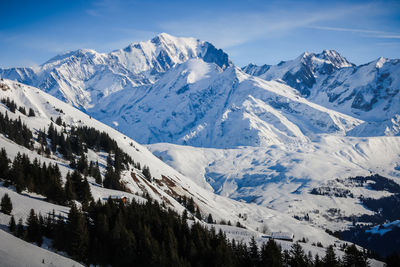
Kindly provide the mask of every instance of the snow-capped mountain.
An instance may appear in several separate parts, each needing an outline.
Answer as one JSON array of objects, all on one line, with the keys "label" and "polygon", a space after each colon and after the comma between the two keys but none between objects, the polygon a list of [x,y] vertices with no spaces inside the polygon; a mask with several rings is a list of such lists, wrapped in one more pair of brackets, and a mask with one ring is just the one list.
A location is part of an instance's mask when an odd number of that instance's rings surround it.
[{"label": "snow-capped mountain", "polygon": [[307,51],[294,60],[281,62],[277,65],[266,65],[258,66],[253,64],[249,64],[241,69],[247,73],[261,78],[267,80],[275,80],[280,79],[286,82],[290,86],[300,91],[303,96],[310,96],[310,90],[316,82],[316,78],[321,75],[331,74],[335,70],[353,66],[355,65],[349,62],[343,57],[340,54],[333,50],[325,50],[321,54],[308,53]]},{"label": "snow-capped mountain", "polygon": [[[144,200],[136,194],[148,193],[152,199],[162,202],[179,213],[183,212],[184,208],[177,200],[178,196],[192,197],[204,216],[211,213],[217,221],[222,219],[234,222],[239,221],[249,229],[249,236],[255,235],[261,239],[261,233],[255,232],[256,228],[261,228],[263,221],[268,218],[270,228],[275,231],[286,231],[298,233],[299,237],[304,236],[311,240],[324,242],[328,244],[335,241],[334,237],[328,235],[321,230],[300,222],[285,214],[267,208],[241,202],[217,195],[199,186],[190,178],[183,175],[166,164],[154,155],[145,147],[124,135],[94,119],[73,107],[51,96],[39,89],[8,80],[1,80],[0,85],[0,99],[8,98],[16,103],[17,107],[34,110],[35,116],[27,116],[17,110],[13,113],[1,102],[0,107],[0,114],[6,114],[11,119],[20,119],[33,133],[33,139],[37,140],[38,130],[49,127],[52,117],[60,116],[66,127],[54,124],[57,130],[67,132],[71,127],[88,126],[106,133],[113,138],[121,149],[133,158],[135,162],[149,167],[154,181],[149,181],[145,178],[140,170],[133,166],[121,174],[121,179],[125,186],[127,192],[108,189],[98,185],[93,178],[89,176],[90,189],[94,198],[104,200],[111,195],[124,195],[134,199]],[[37,151],[39,144],[36,140],[32,150],[17,144],[2,134],[0,140],[0,147],[5,148],[9,157],[13,158],[19,153],[26,153],[31,160],[37,158],[42,163],[58,165],[64,182],[67,172],[72,171],[67,162],[58,152],[47,156]],[[58,212],[65,213],[69,208],[42,201],[43,197],[39,196],[33,199],[17,193],[0,185],[0,192],[8,192],[13,201],[16,218],[26,216],[31,208],[39,209],[44,214],[54,209]],[[103,175],[106,164],[106,157],[102,151],[96,151],[88,149],[86,155],[90,161],[98,161]],[[7,224],[10,217],[0,213],[0,223]],[[239,214],[246,214],[246,218],[238,218]],[[283,227],[282,222],[286,222]]]},{"label": "snow-capped mountain", "polygon": [[[278,82],[269,82],[247,75],[233,65],[223,70],[214,63],[207,63],[200,59],[192,59],[166,72],[156,83],[146,89],[142,95],[128,89],[120,91],[92,109],[88,110],[90,114],[110,125],[114,123],[121,131],[143,143],[166,142],[196,146],[224,148],[242,146],[267,146],[288,143],[301,143],[308,142],[321,133],[344,134],[362,122],[361,121],[312,103],[303,98],[294,90],[290,87]],[[305,121],[304,116],[310,119]]]},{"label": "snow-capped mountain", "polygon": [[[310,194],[311,190],[337,178],[344,179],[350,176],[381,173],[397,182],[400,176],[398,163],[400,123],[399,88],[400,67],[399,60],[382,59],[357,67],[333,50],[326,50],[319,54],[305,53],[296,59],[273,66],[266,65],[259,67],[252,64],[241,69],[233,64],[226,53],[209,43],[192,38],[180,38],[162,34],[151,40],[131,45],[104,55],[91,50],[79,50],[57,56],[37,68],[0,69],[0,76],[33,85],[66,102],[85,111],[86,115],[40,91],[36,110],[49,122],[49,117],[59,114],[45,105],[45,101],[68,111],[64,121],[94,125],[88,114],[114,128],[107,127],[96,121],[95,125],[115,136],[121,146],[151,167],[152,173],[160,183],[150,186],[143,180],[137,186],[128,173],[125,178],[134,192],[144,187],[156,198],[167,198],[180,209],[168,193],[172,185],[162,180],[165,175],[176,187],[172,191],[191,192],[201,204],[202,209],[220,218],[236,218],[231,211],[240,210],[249,214],[248,227],[258,227],[260,222],[273,213],[279,215],[272,225],[279,227],[281,211],[291,216],[306,216],[312,219],[303,223],[333,230],[348,228],[352,216],[374,213],[364,207],[357,198],[340,198]],[[146,149],[127,137],[148,144],[148,149],[175,169],[169,168]],[[332,205],[343,212],[342,216],[330,216]],[[33,94],[18,102],[28,103],[37,96]],[[259,204],[248,205],[224,197]],[[374,192],[375,197],[383,197],[387,192]],[[44,127],[35,123],[36,130]],[[6,81],[14,89],[12,82]]]},{"label": "snow-capped mountain", "polygon": [[399,92],[400,88],[400,64],[398,59],[391,59],[380,58],[367,64],[356,66],[334,51],[325,50],[321,54],[305,53],[293,61],[282,62],[275,66],[256,66],[251,64],[243,68],[245,72],[259,77],[266,80],[281,80],[297,90],[310,101],[365,121],[363,126],[349,134],[361,136],[386,135],[399,135],[396,124],[397,118],[400,113],[400,108],[398,104],[400,100]]},{"label": "snow-capped mountain", "polygon": [[[0,147],[5,149],[9,158],[13,158],[19,153],[25,153],[30,160],[37,159],[43,164],[57,164],[62,175],[62,183],[66,182],[66,173],[72,171],[68,161],[57,152],[47,155],[40,151],[40,145],[38,135],[39,129],[46,129],[55,117],[59,116],[64,123],[61,125],[53,124],[58,132],[68,133],[72,127],[87,126],[106,133],[113,138],[121,149],[133,158],[136,163],[149,166],[153,179],[147,180],[138,167],[132,166],[121,173],[121,180],[125,187],[126,192],[109,189],[97,184],[94,178],[89,175],[88,179],[91,192],[95,200],[99,199],[105,201],[111,196],[123,196],[141,201],[146,201],[141,195],[146,193],[156,200],[181,214],[185,208],[177,200],[181,195],[193,199],[204,218],[210,213],[217,222],[222,221],[240,222],[246,229],[228,225],[213,224],[214,229],[224,231],[228,238],[233,238],[238,241],[249,242],[253,236],[259,245],[266,240],[263,234],[257,230],[267,227],[268,231],[293,233],[296,240],[309,240],[301,245],[306,252],[310,251],[314,254],[324,255],[325,249],[316,245],[317,241],[326,246],[334,243],[337,247],[343,246],[344,242],[329,234],[319,227],[296,219],[287,214],[269,208],[227,198],[216,194],[198,185],[196,179],[183,175],[163,162],[143,146],[126,136],[109,127],[71,106],[53,97],[39,89],[8,80],[0,80],[0,99],[7,98],[15,103],[17,107],[13,112],[5,103],[0,103],[0,114],[6,114],[11,119],[18,119],[33,132],[33,148],[29,149],[14,142],[6,135],[0,135]],[[6,259],[1,261],[13,266],[18,265],[14,262],[27,262],[34,259],[33,265],[76,264],[70,260],[45,250],[29,244],[0,230],[0,240],[8,240],[7,246],[0,246],[0,255]],[[54,204],[46,201],[45,197],[28,191],[17,193],[13,187],[6,187],[0,182],[0,195],[9,194],[13,204],[13,215],[17,221],[20,217],[25,220],[31,208],[42,214],[49,214],[53,210],[57,213],[65,214],[69,213],[69,207]],[[89,161],[97,161],[104,176],[107,156],[104,151],[96,151],[89,148],[85,154]],[[10,216],[0,212],[0,224],[5,225],[9,222]],[[277,240],[283,249],[289,249],[294,242]],[[20,107],[33,110],[35,115],[29,116],[20,111]],[[26,256],[19,258],[17,253],[23,248],[27,250]],[[380,262],[371,259],[372,266],[383,266]],[[340,250],[336,249],[337,255],[344,255]],[[200,223],[206,227],[212,227],[204,222]],[[50,249],[44,244],[43,248]],[[30,258],[31,253],[36,256]],[[192,157],[193,161],[198,158]]]},{"label": "snow-capped mountain", "polygon": [[22,68],[0,69],[0,76],[35,86],[77,107],[86,109],[94,106],[104,98],[113,93],[123,89],[135,90],[138,86],[152,84],[159,78],[160,74],[173,67],[192,58],[200,58],[207,62],[212,62],[224,69],[232,64],[226,53],[209,43],[193,38],[179,38],[163,33],[150,40],[132,44],[125,48],[105,54],[88,49],[81,49],[56,56],[40,66],[32,68]]}]

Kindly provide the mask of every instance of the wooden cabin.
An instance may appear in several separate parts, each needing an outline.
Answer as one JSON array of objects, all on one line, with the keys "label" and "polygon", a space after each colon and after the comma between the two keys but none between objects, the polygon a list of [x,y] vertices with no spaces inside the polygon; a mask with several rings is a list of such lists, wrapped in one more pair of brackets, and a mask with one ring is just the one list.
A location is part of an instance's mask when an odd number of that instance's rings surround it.
[{"label": "wooden cabin", "polygon": [[110,196],[110,198],[114,201],[120,201],[125,204],[126,203],[128,202],[129,198],[127,196],[123,195],[122,196],[120,195],[113,195],[115,196]]}]

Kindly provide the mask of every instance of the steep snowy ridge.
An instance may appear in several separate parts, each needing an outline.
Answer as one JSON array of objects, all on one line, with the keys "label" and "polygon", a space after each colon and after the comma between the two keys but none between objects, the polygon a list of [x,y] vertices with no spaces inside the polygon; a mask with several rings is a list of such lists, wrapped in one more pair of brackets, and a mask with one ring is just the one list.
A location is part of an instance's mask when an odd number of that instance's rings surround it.
[{"label": "steep snowy ridge", "polygon": [[[321,133],[343,134],[362,122],[351,117],[327,109],[310,102],[301,97],[295,90],[281,83],[275,82],[269,82],[247,75],[233,65],[223,70],[213,63],[207,63],[199,59],[192,59],[166,72],[158,82],[148,88],[144,94],[138,94],[130,90],[124,90],[115,94],[102,103],[87,112],[110,125],[114,122],[118,124],[117,129],[143,143],[167,142],[197,146],[227,148],[246,145],[257,146],[277,145],[285,143],[301,143],[308,142]],[[311,119],[304,120],[305,116]],[[139,133],[136,128],[142,129]]]},{"label": "steep snowy ridge", "polygon": [[266,80],[274,80],[281,79],[287,83],[290,86],[299,90],[302,95],[308,96],[310,93],[310,88],[315,84],[317,76],[322,75],[330,74],[335,70],[353,66],[355,65],[349,62],[337,52],[333,50],[325,50],[321,53],[317,54],[306,52],[295,59],[290,61],[283,61],[274,66],[268,65],[257,66],[253,64],[243,67],[242,70],[249,74],[259,77]]},{"label": "steep snowy ridge", "polygon": [[367,64],[356,66],[334,51],[325,49],[321,54],[305,53],[296,59],[273,66],[264,65],[258,66],[251,64],[243,68],[245,72],[259,77],[266,80],[282,80],[290,86],[296,89],[310,101],[323,106],[365,121],[365,124],[358,129],[351,132],[351,135],[363,136],[386,135],[398,135],[396,128],[396,117],[400,112],[399,104],[400,76],[400,65],[398,59],[391,59],[380,58]]},{"label": "steep snowy ridge", "polygon": [[167,70],[192,58],[201,58],[207,62],[212,62],[224,69],[232,64],[226,53],[209,43],[193,38],[179,38],[163,33],[149,41],[132,44],[124,49],[105,54],[88,49],[82,49],[65,53],[55,57],[38,67],[32,68],[22,68],[0,69],[0,77],[7,78],[38,87],[66,102],[70,103],[79,108],[90,108],[109,95],[123,89],[132,89],[139,86],[152,84]]},{"label": "steep snowy ridge", "polygon": [[110,53],[110,57],[116,62],[135,73],[146,73],[149,77],[158,78],[154,76],[158,73],[162,73],[178,64],[182,63],[193,58],[201,58],[208,62],[213,62],[223,69],[231,65],[227,55],[221,50],[216,49],[212,44],[193,38],[177,38],[165,33],[163,33],[146,42],[140,42],[136,44],[132,44],[123,49]]},{"label": "steep snowy ridge", "polygon": [[[142,99],[146,102],[147,94],[156,87],[160,88],[167,83],[160,80],[164,74],[193,59],[216,65],[223,72],[234,67],[227,54],[209,43],[193,38],[176,37],[163,33],[148,41],[132,44],[125,48],[106,54],[98,53],[94,50],[84,49],[66,53],[55,57],[39,67],[27,68],[0,69],[0,76],[29,84],[40,88],[62,100],[93,114],[111,110],[105,105],[114,101],[112,111],[121,106],[119,113],[124,110],[125,96],[132,100],[130,106]],[[252,64],[243,68],[244,72],[268,81],[278,80],[295,89],[299,92],[298,98],[305,98],[310,102],[343,113],[360,120],[355,126],[362,124],[359,129],[349,132],[351,127],[341,127],[336,120],[333,124],[324,119],[312,123],[313,130],[298,124],[305,124],[306,118],[314,118],[308,113],[294,123],[306,137],[314,138],[313,133],[333,133],[337,132],[360,136],[387,135],[398,135],[396,123],[392,123],[400,113],[399,106],[394,104],[399,100],[399,70],[398,60],[379,59],[366,65],[356,66],[334,50],[325,50],[318,54],[306,52],[294,60],[282,62],[275,66],[264,65],[259,67]],[[200,131],[209,136],[224,135],[220,129],[211,133],[204,130],[209,123],[191,120],[189,126],[175,125],[181,132],[160,129],[160,125],[152,125],[150,131],[142,136],[129,135],[143,142],[173,142],[183,144],[211,146],[201,141],[195,141]],[[256,127],[272,128],[258,121],[249,118],[249,113],[243,114],[233,113],[227,109],[227,103],[217,104],[226,118],[230,113],[238,118],[248,117],[249,123],[240,123],[246,130],[244,141],[235,145],[264,145],[270,142],[260,135],[260,130]],[[117,113],[115,119],[111,116],[95,116],[110,125],[116,122],[129,128],[132,118]],[[254,94],[253,87],[241,88],[244,97]],[[225,81],[215,81],[219,78],[226,79],[226,75],[220,74],[214,82],[221,84]],[[229,147],[233,144],[218,144],[211,147]],[[282,135],[270,129],[263,132],[273,132],[271,136]],[[180,93],[190,90],[182,84]],[[128,134],[131,130],[121,127],[117,128]],[[293,108],[289,105],[278,102],[280,111],[285,105]],[[170,81],[178,77],[167,75]],[[370,124],[380,130],[371,130]],[[288,136],[299,136],[290,132]],[[279,133],[285,127],[278,127]],[[212,97],[212,89],[207,96]],[[229,88],[235,86],[224,84]],[[222,116],[214,112],[214,116]],[[285,118],[289,121],[293,122],[291,118]],[[135,123],[141,119],[135,118]]]}]

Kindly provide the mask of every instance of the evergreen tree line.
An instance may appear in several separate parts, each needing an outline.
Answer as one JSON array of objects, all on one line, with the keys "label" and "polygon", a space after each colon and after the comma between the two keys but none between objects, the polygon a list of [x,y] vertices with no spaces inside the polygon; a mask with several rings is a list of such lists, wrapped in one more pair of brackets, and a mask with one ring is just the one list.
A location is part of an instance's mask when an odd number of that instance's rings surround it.
[{"label": "evergreen tree line", "polygon": [[[109,199],[106,203],[96,202],[91,202],[87,212],[83,212],[73,204],[66,220],[62,215],[56,216],[54,211],[44,217],[31,210],[26,222],[26,229],[22,224],[22,220],[17,224],[12,216],[9,225],[10,231],[17,236],[31,242],[41,245],[44,236],[51,239],[53,248],[67,253],[73,258],[88,265],[111,266],[256,266],[289,266],[332,267],[369,266],[366,255],[353,245],[347,247],[343,259],[337,256],[332,246],[327,247],[324,257],[307,255],[299,243],[294,243],[290,250],[282,251],[281,247],[272,239],[258,247],[254,237],[249,244],[228,240],[222,231],[216,232],[214,228],[208,229],[195,222],[190,228],[185,219],[170,209],[166,209],[150,199],[143,205],[134,201],[125,204]],[[389,266],[393,266],[399,262],[397,257],[391,257]]]},{"label": "evergreen tree line", "polygon": [[4,116],[1,112],[0,117],[0,133],[4,134],[5,135],[11,140],[20,145],[24,146],[29,149],[32,149],[33,145],[32,137],[32,133],[26,125],[22,123],[20,116],[18,119],[14,120],[9,118],[7,112],[6,112]]},{"label": "evergreen tree line", "polygon": [[[129,155],[123,152],[118,146],[116,141],[110,137],[107,133],[98,131],[98,130],[92,127],[82,126],[76,127],[72,126],[68,134],[65,129],[61,132],[58,132],[52,122],[47,130],[47,134],[43,131],[40,130],[38,136],[41,137],[37,139],[45,148],[48,144],[45,136],[50,140],[50,148],[53,153],[57,151],[61,153],[66,160],[75,160],[74,155],[80,156],[89,149],[96,151],[102,151],[111,154],[115,154],[115,169],[121,170],[125,168],[128,163],[133,163],[133,161]],[[66,125],[62,121],[60,116],[56,121],[56,125]]]},{"label": "evergreen tree line", "polygon": [[[70,161],[70,167],[78,171],[85,176],[89,175],[94,177],[97,183],[102,184],[107,188],[122,190],[124,189],[120,182],[120,177],[121,171],[129,169],[129,163],[140,170],[140,162],[135,163],[130,156],[119,148],[117,142],[113,139],[105,132],[101,132],[94,128],[85,126],[79,127],[72,127],[68,133],[66,130],[66,125],[59,116],[56,120],[56,124],[64,127],[62,131],[58,132],[55,126],[51,122],[47,130],[38,130],[38,135],[37,140],[41,147],[39,153],[45,152],[48,156],[52,152],[54,153],[59,152],[65,159]],[[0,113],[0,133],[4,134],[11,140],[30,149],[33,149],[33,137],[32,133],[26,125],[22,123],[21,118],[14,120],[9,118],[6,111],[5,116]],[[89,164],[85,154],[89,149],[105,152],[109,154],[107,170],[103,183],[98,163],[90,162]],[[13,112],[18,108],[14,101],[8,98],[0,100]],[[150,167],[144,166],[143,171],[143,175],[149,180],[151,180]],[[34,112],[30,108],[28,116],[35,116]],[[24,188],[30,188],[22,183],[16,183]],[[24,108],[20,108],[22,113],[26,113]],[[37,192],[34,188],[32,191]],[[110,155],[113,154],[113,159]]]},{"label": "evergreen tree line", "polygon": [[12,162],[11,166],[5,149],[3,147],[0,152],[0,177],[4,177],[7,185],[11,184],[15,186],[18,193],[24,190],[37,193],[45,196],[49,202],[65,205],[72,200],[77,200],[87,205],[92,198],[88,181],[78,171],[74,171],[72,174],[68,173],[65,186],[63,187],[59,168],[57,164],[50,164],[46,165],[46,163],[41,164],[37,158],[32,163],[27,155],[18,153]]},{"label": "evergreen tree line", "polygon": [[[58,132],[51,122],[46,135],[45,131],[39,131],[38,136],[38,141],[42,146],[42,150],[49,154],[51,150],[54,153],[58,151],[65,159],[70,161],[70,167],[77,170],[85,176],[89,175],[95,178],[98,184],[102,184],[107,188],[122,190],[124,189],[120,182],[120,175],[123,170],[129,170],[129,164],[131,164],[140,170],[140,164],[134,162],[130,156],[119,148],[116,141],[110,137],[107,133],[98,131],[94,128],[84,126],[82,127],[72,127],[68,133],[64,132]],[[97,151],[102,151],[108,153],[106,172],[103,181],[101,175],[98,162],[91,162],[89,163],[85,154],[90,149]],[[147,166],[142,172],[146,177],[150,177],[150,171]],[[59,116],[56,121],[59,124],[64,124]]]},{"label": "evergreen tree line", "polygon": [[[200,220],[202,220],[202,216],[200,210],[193,200],[193,197],[189,198],[189,199],[184,195],[183,197],[179,196],[177,199],[178,202],[184,207],[193,215]],[[185,209],[183,217],[184,216],[186,218],[188,217],[187,212]]]},{"label": "evergreen tree line", "polygon": [[[11,111],[9,112],[15,113],[15,112],[17,108],[19,112],[25,115],[27,115],[27,113],[25,107],[22,106],[18,107],[14,101],[15,100],[10,100],[10,98],[8,97],[6,98],[2,98],[0,101]],[[34,117],[35,115],[35,113],[33,109],[31,108],[29,108],[28,116],[30,117]]]},{"label": "evergreen tree line", "polygon": [[[55,126],[51,123],[46,131],[39,129],[37,141],[41,144],[41,150],[47,154],[59,152],[65,159],[70,161],[70,166],[75,172],[68,178],[76,178],[77,181],[67,182],[67,188],[62,188],[61,177],[58,167],[41,165],[36,158],[33,163],[29,163],[29,158],[25,155],[19,155],[14,159],[11,169],[5,151],[0,152],[0,163],[3,167],[0,171],[0,178],[6,178],[17,188],[17,192],[27,189],[27,190],[41,194],[47,197],[49,201],[64,205],[68,201],[74,199],[87,203],[91,196],[89,197],[90,190],[85,190],[89,187],[86,178],[89,175],[95,178],[96,182],[103,185],[107,188],[122,190],[126,189],[120,184],[120,176],[122,171],[128,169],[131,164],[140,170],[140,163],[135,163],[131,157],[119,148],[116,141],[111,138],[108,134],[89,127],[72,127],[68,134],[66,130],[58,132]],[[6,112],[5,118],[0,113],[0,131],[4,131],[10,139],[31,149],[33,145],[32,133],[19,119],[14,121],[9,119]],[[108,153],[106,173],[103,182],[98,162],[89,162],[85,154],[88,150],[103,151]],[[150,167],[144,166],[143,173],[148,180],[151,180]],[[59,116],[56,124],[64,124]],[[79,192],[79,188],[84,188],[85,193]],[[85,177],[75,174],[76,170]]]}]

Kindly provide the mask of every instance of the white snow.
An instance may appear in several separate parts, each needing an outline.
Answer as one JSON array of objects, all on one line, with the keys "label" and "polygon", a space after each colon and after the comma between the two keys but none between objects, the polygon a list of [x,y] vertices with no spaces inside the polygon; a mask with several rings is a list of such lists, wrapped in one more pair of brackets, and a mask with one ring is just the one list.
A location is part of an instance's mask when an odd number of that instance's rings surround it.
[{"label": "white snow", "polygon": [[[398,162],[400,155],[400,93],[400,60],[380,59],[357,67],[333,50],[324,50],[321,54],[305,53],[296,59],[273,66],[249,66],[248,70],[260,77],[249,76],[232,64],[222,69],[213,63],[206,63],[203,58],[207,50],[207,43],[193,38],[179,38],[163,33],[151,40],[133,44],[105,55],[91,50],[79,50],[55,57],[38,68],[27,68],[0,70],[2,76],[25,80],[64,101],[84,109],[93,117],[115,128],[110,128],[35,88],[4,80],[13,89],[0,92],[0,96],[10,96],[20,105],[31,106],[39,116],[35,118],[20,117],[32,128],[42,129],[50,124],[50,118],[60,116],[55,107],[63,109],[62,119],[70,125],[87,125],[105,131],[115,138],[122,149],[138,161],[149,166],[156,182],[146,182],[140,171],[133,169],[123,173],[123,180],[132,193],[148,192],[156,199],[170,201],[172,207],[179,211],[184,210],[169,194],[171,190],[194,197],[204,214],[212,213],[214,218],[237,221],[239,212],[249,218],[240,222],[254,230],[266,222],[273,232],[284,231],[328,244],[335,240],[320,228],[339,230],[349,227],[339,217],[372,213],[354,199],[309,195],[311,188],[325,184],[337,178],[378,173],[400,182]],[[304,98],[297,89],[284,84],[284,76],[302,71],[316,82],[310,87],[310,96]],[[32,157],[40,157],[42,161],[64,164],[61,170],[64,176],[68,170],[67,163],[56,157],[49,159],[41,157],[1,137],[0,143],[12,157],[20,150]],[[92,192],[96,199],[118,194],[100,187],[90,179]],[[387,195],[362,188],[351,188],[351,192],[359,196],[367,194],[376,198]],[[89,150],[89,158],[104,164],[104,155]],[[173,168],[169,167],[129,137],[147,144],[150,150]],[[303,216],[307,214],[311,219],[307,222],[294,220],[291,216]],[[172,190],[163,180],[163,175],[176,184]],[[303,78],[296,77],[297,86],[305,86]],[[8,115],[14,119],[22,114],[17,113]],[[0,113],[7,109],[0,104]]]},{"label": "white snow", "polygon": [[83,266],[83,265],[75,261],[39,247],[35,245],[26,242],[0,229],[0,265],[3,267],[8,267],[31,266],[33,267],[38,266],[53,266],[51,267],[60,266],[69,266],[74,267]]},{"label": "white snow", "polygon": [[[169,206],[175,209],[180,213],[184,208],[167,193],[172,190],[178,194],[193,197],[195,202],[200,208],[202,215],[207,216],[210,212],[216,220],[229,220],[234,223],[239,221],[249,229],[255,229],[266,223],[272,231],[292,232],[297,236],[305,236],[312,242],[319,241],[326,245],[336,243],[337,239],[327,234],[321,229],[311,226],[307,223],[296,220],[289,215],[259,205],[240,202],[218,195],[198,185],[189,178],[176,171],[164,163],[144,147],[110,127],[103,124],[70,106],[36,88],[5,80],[11,89],[4,91],[0,91],[0,97],[10,97],[19,105],[23,104],[27,108],[34,108],[37,117],[21,116],[21,120],[32,129],[40,129],[47,128],[50,122],[50,117],[56,118],[59,114],[67,125],[86,125],[108,133],[118,143],[119,147],[129,154],[137,162],[150,167],[151,173],[155,180],[154,182],[147,182],[141,172],[134,168],[130,172],[126,171],[122,174],[122,178],[128,189],[135,193],[148,192],[154,199],[167,202]],[[56,157],[49,159],[19,146],[3,137],[0,141],[1,147],[5,147],[9,156],[14,157],[18,151],[27,154],[32,159],[36,157],[43,162],[49,162],[58,163],[64,179],[69,169],[66,162]],[[135,195],[102,188],[95,184],[92,178],[90,178],[91,190],[95,199],[105,199],[112,195],[128,195],[139,200],[145,200]],[[32,207],[44,213],[54,208],[63,212],[63,207],[48,206],[44,205],[30,206],[30,202],[15,199],[16,203],[27,203],[15,210],[17,216],[22,216]],[[89,159],[99,161],[100,165],[105,165],[105,155],[89,150],[88,155]],[[11,192],[11,198],[24,197]],[[0,104],[0,112],[5,112],[5,107]],[[8,112],[10,117],[15,117],[19,115]],[[63,110],[63,114],[57,113],[56,108]],[[136,176],[136,180],[132,178],[131,173]],[[163,176],[171,182],[165,182]],[[247,216],[239,218],[239,214]],[[59,131],[62,127],[56,126]],[[32,205],[36,203],[33,198]]]}]

